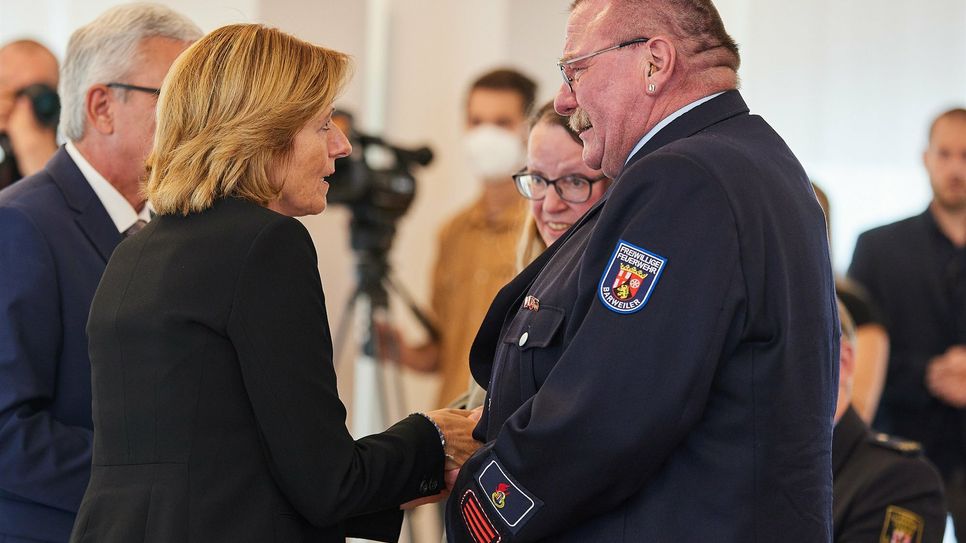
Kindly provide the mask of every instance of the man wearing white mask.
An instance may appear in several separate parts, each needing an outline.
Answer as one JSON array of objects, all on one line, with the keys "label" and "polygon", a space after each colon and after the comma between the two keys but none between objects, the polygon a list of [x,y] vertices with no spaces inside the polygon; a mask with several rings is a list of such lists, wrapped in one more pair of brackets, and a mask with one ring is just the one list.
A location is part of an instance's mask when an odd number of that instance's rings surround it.
[{"label": "man wearing white mask", "polygon": [[416,370],[440,373],[442,382],[437,404],[446,405],[465,391],[469,376],[468,356],[471,345],[484,315],[497,291],[513,277],[516,246],[526,214],[526,206],[517,193],[512,177],[525,163],[526,122],[535,99],[536,85],[530,78],[514,70],[498,69],[482,75],[471,86],[466,101],[466,129],[464,147],[469,178],[476,178],[481,184],[482,193],[471,205],[448,220],[440,230],[436,264],[434,269],[431,305],[439,326],[439,339],[417,348],[401,347],[400,362]]}]

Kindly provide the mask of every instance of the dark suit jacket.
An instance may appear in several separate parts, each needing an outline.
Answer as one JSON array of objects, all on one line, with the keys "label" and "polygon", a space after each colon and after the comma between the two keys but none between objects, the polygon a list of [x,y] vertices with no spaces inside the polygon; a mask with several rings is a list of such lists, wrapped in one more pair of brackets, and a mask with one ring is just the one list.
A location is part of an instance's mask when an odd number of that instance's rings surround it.
[{"label": "dark suit jacket", "polygon": [[435,426],[416,414],[380,434],[354,442],[345,428],[345,410],[338,397],[331,344],[315,249],[307,231],[298,221],[243,200],[228,197],[204,212],[183,216],[161,215],[115,250],[93,302],[89,325],[95,440],[92,477],[72,535],[72,542],[283,543],[342,541],[347,535],[394,540],[401,524],[400,502],[440,491],[444,456]]},{"label": "dark suit jacket", "polygon": [[42,171],[0,191],[0,534],[49,541],[66,542],[89,476],[92,439],[90,376],[85,327],[92,297],[108,259],[121,237],[100,201],[65,150],[59,150]]},{"label": "dark suit jacket", "polygon": [[853,408],[849,408],[835,427],[833,443],[834,496],[833,503],[835,543],[864,543],[877,541],[884,535],[886,541],[891,541],[892,532],[905,529],[911,540],[920,543],[937,543],[943,541],[946,525],[946,510],[940,476],[931,463],[924,458],[921,446],[914,442],[891,438],[883,434],[872,434]]},{"label": "dark suit jacket", "polygon": [[966,466],[966,409],[956,408],[933,396],[926,387],[925,376],[931,359],[944,353],[952,345],[966,345],[966,294],[963,289],[966,282],[966,251],[955,247],[939,228],[929,209],[919,215],[873,229],[859,236],[849,271],[850,276],[866,288],[872,300],[882,312],[889,332],[890,346],[887,376],[873,426],[877,429],[922,443],[927,455],[945,477]]},{"label": "dark suit jacket", "polygon": [[[749,111],[736,90],[715,98],[670,123],[636,154],[598,205],[497,295],[470,354],[474,378],[488,389],[485,415],[476,432],[487,443],[463,466],[446,510],[449,543],[478,541],[629,542],[822,542],[831,538],[831,442],[838,354],[836,305],[823,216],[801,166],[777,134]],[[610,299],[621,264],[648,274],[624,296],[635,303]]]}]

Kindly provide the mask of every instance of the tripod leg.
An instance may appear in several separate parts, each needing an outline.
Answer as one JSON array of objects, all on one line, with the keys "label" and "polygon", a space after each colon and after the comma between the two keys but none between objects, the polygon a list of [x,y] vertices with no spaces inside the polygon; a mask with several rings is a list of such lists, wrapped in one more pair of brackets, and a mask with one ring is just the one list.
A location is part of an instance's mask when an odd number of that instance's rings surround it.
[{"label": "tripod leg", "polygon": [[[388,356],[398,356],[398,345],[386,345],[390,338],[377,338],[377,330],[380,326],[384,329],[391,325],[391,321],[388,307],[373,307],[369,299],[362,304],[368,309],[367,330],[363,333],[367,334],[363,348],[363,354],[371,352],[372,358],[366,357],[373,366],[373,373],[376,390],[376,397],[372,400],[377,403],[384,427],[388,421],[401,419],[406,414],[406,405],[403,384],[401,380],[398,365],[393,363],[386,364]],[[411,543],[416,543],[416,532],[411,511],[405,511],[405,518],[406,531]],[[396,401],[396,413],[390,413],[389,398],[390,391],[385,376],[389,372],[392,393]]]},{"label": "tripod leg", "polygon": [[333,339],[334,347],[333,362],[336,368],[339,369],[343,356],[353,315],[357,301],[360,295],[360,291],[356,290],[349,298],[346,303]]},{"label": "tripod leg", "polygon": [[398,282],[392,277],[387,275],[384,280],[384,285],[388,293],[393,293],[403,300],[407,308],[417,320],[424,329],[431,339],[436,343],[439,339],[439,332],[437,327],[426,313],[422,310],[408,291]]}]

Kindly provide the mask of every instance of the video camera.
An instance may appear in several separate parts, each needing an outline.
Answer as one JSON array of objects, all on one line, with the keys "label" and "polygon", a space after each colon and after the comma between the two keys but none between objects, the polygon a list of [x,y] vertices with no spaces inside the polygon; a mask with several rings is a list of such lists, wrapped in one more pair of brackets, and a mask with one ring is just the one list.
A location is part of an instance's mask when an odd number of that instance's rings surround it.
[{"label": "video camera", "polygon": [[326,197],[331,203],[345,205],[350,209],[350,244],[357,256],[357,269],[360,287],[379,303],[384,296],[381,285],[389,271],[387,258],[396,230],[396,223],[408,210],[416,196],[416,180],[412,172],[415,166],[427,166],[433,160],[433,152],[427,147],[406,149],[391,144],[379,137],[361,133],[352,128],[352,115],[338,111],[332,118],[347,135],[354,149],[350,156],[335,160],[335,174],[328,177],[330,186]]},{"label": "video camera", "polygon": [[[30,100],[34,116],[39,124],[55,130],[59,122],[60,108],[60,101],[55,89],[45,84],[33,84],[18,90],[13,97],[17,98],[24,96]],[[0,132],[0,189],[20,178],[21,174],[12,150],[12,145],[7,134]]]},{"label": "video camera", "polygon": [[347,206],[352,214],[351,244],[354,250],[388,252],[395,232],[395,223],[409,210],[416,193],[416,181],[412,171],[414,167],[428,165],[433,159],[433,152],[427,146],[411,150],[395,146],[376,136],[363,134],[351,128],[351,115],[339,112],[334,120],[341,124],[348,122],[347,134],[355,150],[350,156],[335,161],[335,173],[328,178],[330,185],[327,197],[330,202]]}]

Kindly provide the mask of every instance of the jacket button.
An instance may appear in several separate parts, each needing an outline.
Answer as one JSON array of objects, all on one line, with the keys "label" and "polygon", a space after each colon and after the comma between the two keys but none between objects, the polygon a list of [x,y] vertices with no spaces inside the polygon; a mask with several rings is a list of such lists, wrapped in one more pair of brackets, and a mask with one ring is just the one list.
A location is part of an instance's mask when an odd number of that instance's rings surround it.
[{"label": "jacket button", "polygon": [[528,332],[525,332],[520,336],[518,344],[521,348],[522,347],[526,344],[527,341],[529,336]]},{"label": "jacket button", "polygon": [[439,485],[438,481],[434,479],[430,482],[429,489],[430,491],[434,491],[438,490],[439,486]]},{"label": "jacket button", "polygon": [[427,493],[429,490],[429,486],[428,481],[424,480],[420,483],[419,490],[422,493]]}]

